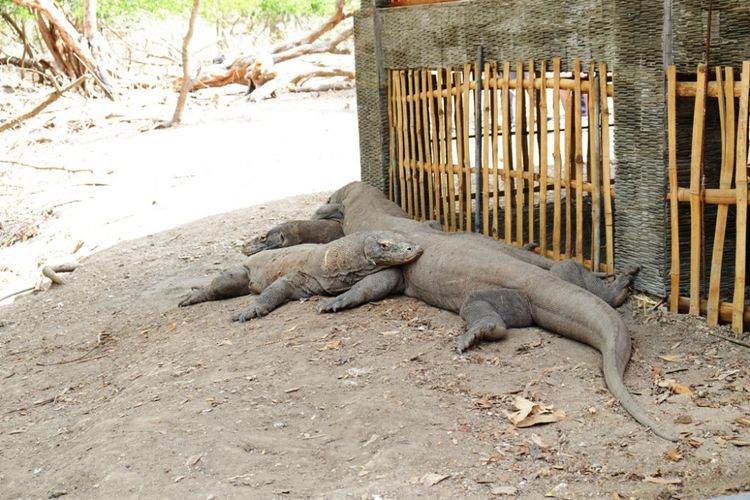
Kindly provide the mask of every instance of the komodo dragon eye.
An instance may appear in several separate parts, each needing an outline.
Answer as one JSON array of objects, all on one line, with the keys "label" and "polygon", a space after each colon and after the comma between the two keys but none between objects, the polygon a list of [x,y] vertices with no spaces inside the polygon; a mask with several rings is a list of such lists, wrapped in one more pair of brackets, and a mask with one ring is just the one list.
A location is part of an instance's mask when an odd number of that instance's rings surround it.
[{"label": "komodo dragon eye", "polygon": [[387,242],[379,242],[379,244],[380,248],[385,250],[386,249],[389,247],[389,243]]}]

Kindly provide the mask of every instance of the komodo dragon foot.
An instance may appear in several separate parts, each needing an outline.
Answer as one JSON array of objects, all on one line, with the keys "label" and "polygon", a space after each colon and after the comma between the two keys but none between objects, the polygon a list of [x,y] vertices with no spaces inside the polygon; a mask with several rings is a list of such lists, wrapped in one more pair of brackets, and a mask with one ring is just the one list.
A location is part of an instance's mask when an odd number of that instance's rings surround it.
[{"label": "komodo dragon foot", "polygon": [[616,308],[623,304],[629,295],[629,288],[635,276],[640,271],[640,266],[628,266],[613,282],[609,282],[600,278],[598,273],[593,273],[577,262],[570,260],[556,262],[550,269],[551,272],[567,282],[574,284],[589,291],[603,300],[613,307]]},{"label": "komodo dragon foot", "polygon": [[480,342],[499,340],[505,337],[509,328],[527,327],[534,324],[528,299],[520,292],[516,290],[503,288],[490,288],[474,292],[469,295],[460,309],[460,316],[466,321],[467,331],[457,339],[456,348],[461,353]]}]

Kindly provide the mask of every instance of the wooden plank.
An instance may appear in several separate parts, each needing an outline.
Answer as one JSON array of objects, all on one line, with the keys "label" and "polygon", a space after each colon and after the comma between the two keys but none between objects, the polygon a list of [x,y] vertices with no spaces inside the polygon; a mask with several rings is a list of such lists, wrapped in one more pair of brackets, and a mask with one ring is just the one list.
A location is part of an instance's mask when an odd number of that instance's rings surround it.
[{"label": "wooden plank", "polygon": [[[523,162],[524,155],[523,148],[523,131],[524,95],[523,90],[516,90],[515,95],[515,175],[516,215],[516,233],[515,244],[521,247],[524,243],[523,233],[524,234],[523,214],[524,202],[524,180],[523,173],[524,169]],[[523,89],[522,85],[524,69],[522,62],[518,62],[516,66],[516,89]]]},{"label": "wooden plank", "polygon": [[446,72],[446,79],[448,94],[446,101],[446,148],[447,153],[446,162],[446,168],[448,191],[448,204],[449,222],[448,227],[449,231],[456,231],[455,183],[455,179],[454,175],[455,169],[453,141],[453,102],[454,96],[451,91],[453,88],[454,74],[452,68]]},{"label": "wooden plank", "polygon": [[[722,143],[722,158],[719,185],[720,189],[726,189],[731,188],[732,176],[734,169],[734,146],[735,129],[734,99],[732,92],[734,82],[732,69],[727,67],[726,89],[728,93],[724,97],[720,84],[717,102],[719,108]],[[723,259],[728,209],[728,205],[719,205],[717,210],[711,266],[707,307],[707,323],[711,326],[718,325],[722,265]],[[717,83],[723,83],[722,71],[720,67],[716,67]]]},{"label": "wooden plank", "polygon": [[502,93],[502,114],[503,136],[503,159],[504,181],[504,241],[510,245],[512,242],[512,210],[511,206],[512,188],[511,172],[512,168],[511,130],[510,109],[511,105],[509,92],[510,74],[510,62],[505,62],[503,68]]},{"label": "wooden plank", "polygon": [[498,105],[500,97],[498,93],[498,85],[497,64],[493,62],[491,68],[493,85],[492,83],[492,106],[491,110],[492,120],[492,129],[491,133],[492,141],[492,158],[493,180],[493,208],[492,235],[494,239],[499,239],[499,192],[500,188],[499,177],[499,160],[498,156],[499,152],[499,129],[498,125],[499,117],[498,113],[499,111]]},{"label": "wooden plank", "polygon": [[464,193],[465,213],[465,230],[471,233],[473,220],[472,215],[472,188],[471,167],[470,142],[469,120],[470,110],[470,93],[471,71],[471,64],[465,64],[463,75],[464,86],[463,115],[462,114],[463,122],[463,159],[464,189],[461,191]]},{"label": "wooden plank", "polygon": [[598,272],[601,267],[601,168],[600,160],[601,133],[599,89],[600,79],[595,63],[591,62],[589,66],[589,72],[590,92],[588,96],[589,124],[589,152],[590,163],[589,165],[590,179],[592,186],[592,194],[591,198],[592,204],[592,246],[591,259],[593,263],[593,270]]},{"label": "wooden plank", "polygon": [[546,76],[547,66],[547,61],[542,60],[540,64],[540,70],[542,81],[542,88],[540,93],[539,112],[540,119],[539,124],[539,136],[540,158],[539,175],[540,173],[539,190],[540,197],[539,205],[540,209],[539,220],[539,235],[538,242],[543,255],[547,255],[547,222],[546,217],[547,213],[548,175],[548,131],[547,114],[548,110],[547,101],[547,80]]},{"label": "wooden plank", "polygon": [[[676,95],[682,97],[695,97],[697,93],[697,82],[677,82],[676,87]],[[716,82],[708,82],[705,94],[709,97],[718,97],[718,86]],[[732,92],[722,89],[722,93],[726,95],[731,93],[735,97],[739,97],[741,94],[741,83],[737,81],[731,91]]]},{"label": "wooden plank", "polygon": [[553,144],[554,178],[553,176],[554,188],[553,229],[553,258],[560,261],[561,251],[561,196],[562,164],[560,130],[560,62],[560,58],[554,58],[553,61],[553,127],[554,131]]},{"label": "wooden plank", "polygon": [[[670,193],[676,193],[678,189],[677,164],[677,154],[676,101],[676,69],[673,64],[667,67],[667,111],[668,133],[668,173],[670,188]],[[680,258],[679,229],[679,204],[676,196],[671,196],[670,203],[671,245],[670,286],[670,311],[674,313],[678,312],[680,292]]]},{"label": "wooden plank", "polygon": [[[421,221],[426,221],[426,211],[425,174],[427,167],[427,163],[425,160],[425,151],[426,145],[423,140],[424,134],[422,119],[423,115],[423,99],[415,99],[412,104],[412,108],[414,115],[414,120],[417,160],[416,165],[418,172],[419,213],[419,217]],[[421,70],[414,70],[412,74],[413,82],[413,92],[419,94],[420,90]]]},{"label": "wooden plank", "polygon": [[603,207],[605,223],[606,272],[609,274],[614,274],[614,228],[612,204],[611,169],[610,150],[609,105],[606,91],[607,83],[607,68],[606,63],[599,63],[600,83],[601,113],[601,143],[602,183]]},{"label": "wooden plank", "polygon": [[491,75],[491,68],[489,63],[485,63],[483,70],[485,76],[483,84],[482,123],[482,142],[483,146],[482,151],[482,160],[481,165],[475,166],[481,170],[482,190],[482,230],[484,235],[490,235],[489,202],[489,173],[490,166],[489,162],[490,136],[490,113],[491,101],[489,79]]},{"label": "wooden plank", "polygon": [[741,81],[741,89],[738,124],[736,154],[736,160],[737,166],[735,176],[735,184],[737,189],[736,222],[737,227],[735,261],[735,277],[732,325],[733,330],[739,333],[743,331],[743,317],[745,293],[747,218],[748,183],[747,179],[748,153],[747,149],[748,133],[748,100],[750,96],[750,61],[745,61],[742,68]]},{"label": "wooden plank", "polygon": [[[577,59],[574,63],[573,77],[576,84],[573,99],[573,106],[575,121],[575,177],[578,182],[584,182],[583,172],[584,162],[583,158],[582,129],[581,96],[581,63]],[[576,188],[576,227],[575,260],[580,263],[583,263],[584,256],[583,249],[583,189]]]},{"label": "wooden plank", "polygon": [[690,252],[691,256],[690,271],[690,315],[699,315],[699,310],[701,275],[702,222],[703,210],[701,195],[703,168],[705,113],[705,99],[706,65],[702,64],[697,67],[698,82],[702,84],[695,97],[691,159],[690,193],[691,197],[690,205],[691,213],[691,237]]}]

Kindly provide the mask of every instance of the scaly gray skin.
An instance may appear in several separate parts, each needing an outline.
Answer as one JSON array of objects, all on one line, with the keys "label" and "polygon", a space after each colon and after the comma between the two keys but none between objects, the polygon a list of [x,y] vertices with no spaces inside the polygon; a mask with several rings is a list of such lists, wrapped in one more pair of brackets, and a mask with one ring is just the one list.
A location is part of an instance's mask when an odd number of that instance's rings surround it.
[{"label": "scaly gray skin", "polygon": [[253,238],[241,248],[242,253],[249,256],[265,250],[288,247],[305,243],[328,243],[344,236],[341,221],[329,219],[314,219],[312,220],[299,220],[284,222]]},{"label": "scaly gray skin", "polygon": [[499,250],[495,240],[480,235],[467,233],[442,233],[427,228],[424,224],[404,218],[401,209],[383,197],[378,189],[356,181],[333,193],[330,202],[343,205],[345,235],[366,229],[392,230],[406,234],[424,249],[422,256],[411,264],[402,266],[406,295],[420,299],[433,306],[459,313],[467,324],[467,332],[458,339],[458,348],[460,352],[482,341],[504,338],[509,328],[536,325],[589,345],[600,351],[605,382],[613,395],[633,418],[664,439],[677,440],[676,436],[664,430],[639,407],[624,385],[623,374],[631,355],[631,339],[623,320],[609,304],[583,288],[567,282],[554,273]]},{"label": "scaly gray skin", "polygon": [[179,303],[181,307],[212,300],[220,300],[254,293],[259,295],[251,305],[232,317],[233,321],[245,322],[250,319],[263,316],[289,301],[321,294],[333,295],[342,294],[318,305],[319,312],[333,311],[380,299],[390,294],[402,292],[404,284],[400,269],[395,267],[412,261],[421,255],[423,249],[401,234],[389,231],[366,231],[348,235],[325,245],[307,244],[261,252],[247,258],[243,265],[225,270],[207,286],[195,289]]}]

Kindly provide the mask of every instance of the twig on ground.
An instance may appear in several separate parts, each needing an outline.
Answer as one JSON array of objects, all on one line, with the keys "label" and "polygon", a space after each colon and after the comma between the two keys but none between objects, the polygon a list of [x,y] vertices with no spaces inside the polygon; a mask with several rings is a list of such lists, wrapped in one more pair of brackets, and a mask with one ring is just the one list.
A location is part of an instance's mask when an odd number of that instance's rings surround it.
[{"label": "twig on ground", "polygon": [[17,295],[32,291],[37,287],[33,286],[32,286],[19,291],[14,292],[7,295],[1,298],[0,297],[0,302]]},{"label": "twig on ground", "polygon": [[86,80],[88,79],[88,75],[83,75],[64,88],[53,92],[41,103],[28,112],[27,112],[0,125],[0,133],[17,125],[36,115],[55,101],[66,92],[82,84]]},{"label": "twig on ground", "polygon": [[714,336],[723,340],[748,348],[750,348],[750,343],[724,336],[714,333],[709,332],[709,335]]},{"label": "twig on ground", "polygon": [[14,160],[8,160],[0,159],[0,163],[4,163],[13,165],[18,166],[26,167],[38,170],[56,170],[63,171],[71,173],[82,173],[84,172],[93,173],[93,170],[89,169],[71,169],[63,167],[55,166],[42,166],[34,165]]}]

